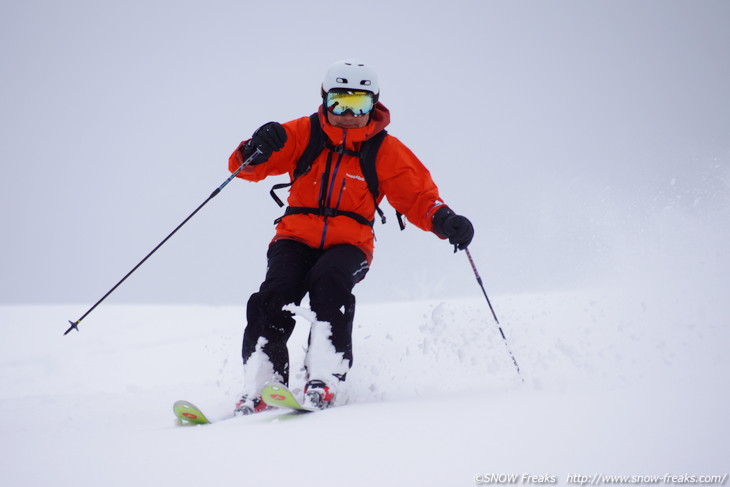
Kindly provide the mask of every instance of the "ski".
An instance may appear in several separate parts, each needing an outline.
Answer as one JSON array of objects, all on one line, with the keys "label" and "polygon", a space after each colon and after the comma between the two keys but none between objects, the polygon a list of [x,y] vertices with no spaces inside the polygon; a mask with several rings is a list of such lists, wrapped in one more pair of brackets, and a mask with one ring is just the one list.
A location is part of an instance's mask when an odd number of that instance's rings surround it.
[{"label": "ski", "polygon": [[275,407],[289,409],[301,412],[311,412],[318,411],[318,409],[304,406],[299,402],[287,386],[278,382],[269,382],[264,387],[262,394],[262,399],[267,405]]},{"label": "ski", "polygon": [[[282,409],[286,409],[297,412],[313,412],[320,409],[306,407],[299,402],[293,393],[285,385],[278,382],[271,382],[266,384],[262,392],[262,397],[265,403],[270,406]],[[173,411],[177,419],[177,424],[182,426],[212,424],[213,422],[205,416],[202,410],[189,401],[179,400],[173,404]]]},{"label": "ski", "polygon": [[[246,416],[227,415],[214,421],[208,418],[202,411],[202,410],[189,401],[179,400],[173,404],[173,411],[176,417],[176,422],[178,426],[187,426],[204,425],[217,423],[231,419],[240,419],[249,418],[249,420],[257,419],[264,421],[275,421],[290,413],[295,413],[298,411],[294,408],[289,408],[289,413],[283,407]],[[308,411],[306,408],[301,410]]]},{"label": "ski", "polygon": [[200,409],[193,404],[184,400],[177,400],[173,406],[173,411],[178,421],[178,425],[193,425],[210,424],[212,423],[203,413]]}]

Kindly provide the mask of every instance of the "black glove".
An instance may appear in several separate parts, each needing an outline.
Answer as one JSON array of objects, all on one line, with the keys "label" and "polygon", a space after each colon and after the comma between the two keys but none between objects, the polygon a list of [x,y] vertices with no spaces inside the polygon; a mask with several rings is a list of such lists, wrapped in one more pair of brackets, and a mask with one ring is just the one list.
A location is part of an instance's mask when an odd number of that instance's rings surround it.
[{"label": "black glove", "polygon": [[433,217],[433,228],[436,233],[449,239],[449,242],[455,246],[455,251],[466,249],[472,240],[474,235],[473,225],[466,217],[456,214],[449,208],[445,206],[435,213]]},{"label": "black glove", "polygon": [[287,135],[285,130],[281,124],[277,122],[268,122],[255,131],[251,139],[241,149],[243,160],[247,160],[258,148],[261,152],[251,163],[251,165],[260,164],[268,160],[272,153],[278,151],[283,147],[287,140]]}]

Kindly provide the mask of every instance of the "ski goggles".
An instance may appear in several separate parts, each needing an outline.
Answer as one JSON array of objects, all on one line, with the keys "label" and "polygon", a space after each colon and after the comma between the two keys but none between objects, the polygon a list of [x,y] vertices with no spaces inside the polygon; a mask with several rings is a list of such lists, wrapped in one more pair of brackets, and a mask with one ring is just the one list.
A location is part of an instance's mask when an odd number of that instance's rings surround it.
[{"label": "ski goggles", "polygon": [[371,92],[363,91],[340,90],[342,91],[332,90],[325,95],[326,110],[336,115],[343,115],[349,111],[356,117],[368,114],[374,108],[374,96]]}]

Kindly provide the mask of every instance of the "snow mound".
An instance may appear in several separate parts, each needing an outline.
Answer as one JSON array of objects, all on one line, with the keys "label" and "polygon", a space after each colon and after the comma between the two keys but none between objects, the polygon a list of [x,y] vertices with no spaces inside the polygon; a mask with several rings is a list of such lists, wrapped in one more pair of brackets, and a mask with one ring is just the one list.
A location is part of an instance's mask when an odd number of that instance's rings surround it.
[{"label": "snow mound", "polygon": [[[240,357],[244,307],[152,306],[104,306],[79,326],[81,331],[62,338],[65,322],[84,309],[78,306],[1,307],[0,405],[8,418],[0,442],[3,486],[35,486],[72,483],[79,486],[284,484],[301,486],[322,485],[325,480],[347,485],[474,485],[476,475],[506,473],[552,475],[563,485],[569,474],[595,472],[623,474],[715,474],[727,467],[724,444],[730,430],[725,416],[728,409],[727,306],[711,295],[693,296],[691,308],[662,291],[588,291],[498,296],[492,297],[509,345],[522,369],[519,376],[485,302],[478,298],[360,305],[354,326],[355,361],[342,395],[348,406],[304,416],[282,415],[278,412],[227,420],[243,387]],[[171,408],[176,399],[192,400],[217,422],[209,427],[176,428]],[[308,321],[301,317],[289,345],[292,355],[292,389],[301,390]]]}]

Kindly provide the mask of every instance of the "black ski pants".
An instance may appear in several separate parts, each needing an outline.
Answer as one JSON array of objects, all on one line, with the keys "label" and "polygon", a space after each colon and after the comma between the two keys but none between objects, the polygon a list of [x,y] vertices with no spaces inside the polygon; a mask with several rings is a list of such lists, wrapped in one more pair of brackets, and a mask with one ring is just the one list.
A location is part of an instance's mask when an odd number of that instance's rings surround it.
[{"label": "black ski pants", "polygon": [[289,374],[289,356],[286,344],[294,329],[295,321],[291,313],[281,308],[292,303],[299,305],[304,296],[309,293],[310,308],[316,314],[317,320],[329,322],[332,330],[331,341],[336,351],[352,364],[352,330],[355,308],[355,299],[351,289],[364,278],[369,268],[365,254],[354,245],[338,245],[325,250],[316,249],[292,240],[279,240],[270,245],[267,253],[268,265],[265,279],[259,290],[250,297],[247,307],[247,325],[244,332],[242,352],[244,365],[255,350],[260,337],[266,338],[266,342],[262,349],[272,362],[275,372],[287,382]]}]

